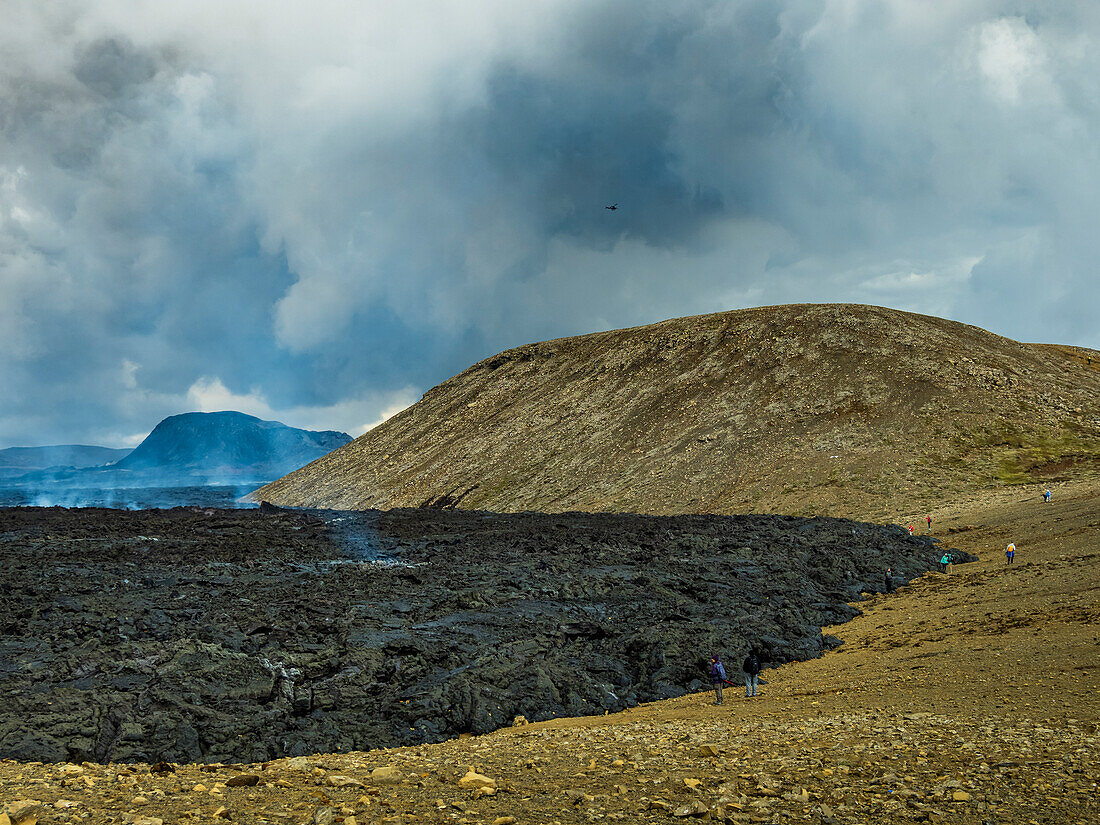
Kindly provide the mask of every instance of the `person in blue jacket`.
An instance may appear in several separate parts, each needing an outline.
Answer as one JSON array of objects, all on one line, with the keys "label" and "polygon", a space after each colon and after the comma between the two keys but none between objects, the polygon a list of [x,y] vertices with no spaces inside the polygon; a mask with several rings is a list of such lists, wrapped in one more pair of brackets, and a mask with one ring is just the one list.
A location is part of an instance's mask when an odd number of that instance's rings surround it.
[{"label": "person in blue jacket", "polygon": [[726,670],[717,655],[711,657],[710,662],[710,675],[715,692],[716,699],[714,704],[719,705],[723,705],[723,687],[727,680]]}]

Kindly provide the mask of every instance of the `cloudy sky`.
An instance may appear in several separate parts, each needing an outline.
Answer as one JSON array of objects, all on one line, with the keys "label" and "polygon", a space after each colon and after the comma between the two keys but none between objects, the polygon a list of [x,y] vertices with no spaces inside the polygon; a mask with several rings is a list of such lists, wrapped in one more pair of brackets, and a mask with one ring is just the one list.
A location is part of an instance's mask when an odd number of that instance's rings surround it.
[{"label": "cloudy sky", "polygon": [[63,443],[132,444],[166,415],[191,410],[238,409],[299,426],[360,432],[479,358],[525,342],[745,306],[808,301],[856,301],[946,316],[1016,338],[1100,347],[1100,3],[955,0],[477,0],[421,2],[230,0],[0,0],[0,445]]}]

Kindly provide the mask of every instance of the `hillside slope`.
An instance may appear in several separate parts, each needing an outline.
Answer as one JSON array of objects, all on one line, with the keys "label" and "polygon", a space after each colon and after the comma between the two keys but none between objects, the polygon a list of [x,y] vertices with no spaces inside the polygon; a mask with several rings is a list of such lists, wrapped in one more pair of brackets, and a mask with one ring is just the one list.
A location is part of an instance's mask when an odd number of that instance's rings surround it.
[{"label": "hillside slope", "polygon": [[168,417],[161,421],[139,446],[115,465],[115,469],[131,471],[169,471],[177,474],[228,473],[268,477],[297,468],[350,441],[350,435],[333,431],[316,432],[289,427],[279,422],[267,421],[235,411],[209,413],[192,412]]},{"label": "hillside slope", "polygon": [[255,492],[251,497],[284,505],[344,508],[447,506],[493,510],[680,512],[776,512],[880,517],[897,508],[922,507],[975,487],[1094,476],[1100,469],[1100,360],[1093,351],[1020,343],[962,323],[881,308],[856,305],[792,305],[734,311],[527,345],[487,358],[429,391],[418,403],[343,448]]}]

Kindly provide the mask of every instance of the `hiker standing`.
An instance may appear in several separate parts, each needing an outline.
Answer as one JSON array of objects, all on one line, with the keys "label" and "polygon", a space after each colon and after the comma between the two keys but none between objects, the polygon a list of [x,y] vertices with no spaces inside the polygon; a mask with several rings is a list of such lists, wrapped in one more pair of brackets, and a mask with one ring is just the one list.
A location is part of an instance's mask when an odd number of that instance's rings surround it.
[{"label": "hiker standing", "polygon": [[1006,564],[1012,564],[1015,554],[1015,547],[1014,543],[1008,543],[1006,550]]},{"label": "hiker standing", "polygon": [[884,574],[884,584],[886,593],[892,593],[894,590],[894,583],[892,569],[888,567]]},{"label": "hiker standing", "polygon": [[932,517],[929,515],[926,516],[927,529],[928,533],[931,533],[931,529]]},{"label": "hiker standing", "polygon": [[1045,503],[1052,504],[1052,493],[1048,488],[1043,495]]},{"label": "hiker standing", "polygon": [[912,536],[914,532],[914,526],[910,523],[907,528],[909,535]]},{"label": "hiker standing", "polygon": [[753,697],[758,695],[758,690],[760,666],[760,661],[755,651],[750,651],[743,664],[743,669],[746,688],[746,697]]},{"label": "hiker standing", "polygon": [[944,553],[940,560],[941,568],[941,572],[946,573],[948,572],[948,566],[953,560],[951,553]]},{"label": "hiker standing", "polygon": [[719,705],[723,704],[723,686],[727,679],[727,675],[721,660],[716,656],[712,656],[710,660],[710,675],[714,689],[716,698],[714,704]]}]

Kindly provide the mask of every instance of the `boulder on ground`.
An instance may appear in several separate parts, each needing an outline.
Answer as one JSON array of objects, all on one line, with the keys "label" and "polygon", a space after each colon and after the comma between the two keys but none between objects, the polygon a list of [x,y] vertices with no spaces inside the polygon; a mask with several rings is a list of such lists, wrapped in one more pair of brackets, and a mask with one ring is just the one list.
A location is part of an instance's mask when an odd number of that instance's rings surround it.
[{"label": "boulder on ground", "polygon": [[370,776],[373,783],[380,784],[399,784],[404,777],[403,773],[397,768],[392,766],[381,766],[372,770]]},{"label": "boulder on ground", "polygon": [[495,788],[495,780],[477,772],[471,767],[466,774],[458,780],[459,787],[476,788]]}]

